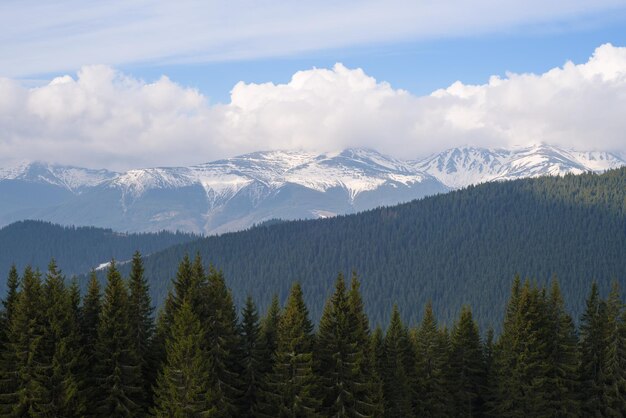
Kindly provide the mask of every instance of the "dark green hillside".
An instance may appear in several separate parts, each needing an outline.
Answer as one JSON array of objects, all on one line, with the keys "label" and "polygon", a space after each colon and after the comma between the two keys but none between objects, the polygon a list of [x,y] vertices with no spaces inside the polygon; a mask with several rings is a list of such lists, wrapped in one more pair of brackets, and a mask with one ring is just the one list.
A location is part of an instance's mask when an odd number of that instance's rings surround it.
[{"label": "dark green hillside", "polygon": [[28,264],[45,272],[51,258],[54,257],[66,275],[83,273],[114,257],[119,260],[129,260],[136,249],[146,254],[164,249],[170,246],[197,239],[195,235],[167,232],[144,234],[130,234],[118,233],[111,230],[91,227],[67,227],[39,221],[20,221],[0,229],[0,278],[0,291],[4,292],[6,276],[12,263],[15,263],[20,271]]},{"label": "dark green hillside", "polygon": [[438,316],[448,325],[463,304],[470,303],[480,324],[498,324],[514,274],[535,278],[543,284],[554,274],[558,275],[574,317],[579,317],[592,279],[598,279],[601,291],[607,291],[610,280],[617,279],[626,287],[626,168],[599,175],[589,174],[559,178],[545,178],[486,184],[393,207],[378,209],[360,214],[321,220],[291,222],[259,227],[247,231],[208,238],[167,249],[146,259],[146,270],[156,302],[162,301],[175,273],[175,267],[185,253],[200,253],[204,259],[222,269],[238,304],[249,292],[263,309],[269,304],[273,292],[278,291],[283,302],[293,281],[299,280],[314,320],[319,319],[324,301],[338,272],[356,270],[362,279],[363,297],[373,323],[387,323],[390,306],[397,301],[405,318],[413,323],[421,316],[420,309],[430,299]]}]

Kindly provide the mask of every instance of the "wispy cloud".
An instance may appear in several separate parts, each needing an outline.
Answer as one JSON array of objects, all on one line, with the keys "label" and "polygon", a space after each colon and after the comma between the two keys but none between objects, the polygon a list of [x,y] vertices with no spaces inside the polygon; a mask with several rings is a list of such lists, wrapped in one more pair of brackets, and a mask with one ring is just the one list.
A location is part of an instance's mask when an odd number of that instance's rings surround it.
[{"label": "wispy cloud", "polygon": [[597,149],[626,153],[626,117],[626,49],[606,44],[598,48],[585,64],[569,63],[541,74],[509,74],[505,77],[492,77],[486,85],[467,85],[459,82],[426,96],[416,96],[370,77],[362,69],[350,69],[338,63],[331,69],[314,69],[298,72],[285,84],[249,84],[242,81],[233,87],[230,103],[213,105],[198,91],[181,86],[164,77],[150,83],[127,76],[107,66],[86,66],[75,76],[59,77],[40,87],[27,87],[12,79],[0,77],[0,159],[38,159],[77,165],[121,169],[142,166],[194,164],[246,152],[271,149],[301,149],[329,151],[351,146],[367,146],[404,158],[417,157],[457,145],[506,146],[543,142],[586,150]]},{"label": "wispy cloud", "polygon": [[541,1],[485,0],[469,1],[455,0],[389,0],[351,0],[337,1],[325,0],[288,2],[273,0],[248,1],[240,0],[221,1],[191,0],[170,1],[136,0],[87,1],[83,0],[6,0],[0,3],[0,75],[15,77],[74,70],[86,64],[101,63],[115,66],[143,62],[177,63],[281,56],[308,51],[361,45],[376,42],[389,42],[451,36],[463,36],[511,30],[528,25],[540,25],[556,21],[569,22],[594,14],[604,14],[626,7],[625,0],[595,0]]}]

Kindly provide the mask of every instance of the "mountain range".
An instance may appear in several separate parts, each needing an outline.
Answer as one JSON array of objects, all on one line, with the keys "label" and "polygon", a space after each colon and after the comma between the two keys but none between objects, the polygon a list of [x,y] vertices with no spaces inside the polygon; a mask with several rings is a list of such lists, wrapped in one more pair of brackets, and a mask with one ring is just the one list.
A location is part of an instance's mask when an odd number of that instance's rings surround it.
[{"label": "mountain range", "polygon": [[370,149],[347,149],[341,152],[320,154],[298,151],[278,151],[258,152],[189,167],[176,167],[136,169],[121,173],[36,162],[22,163],[12,167],[0,168],[0,226],[24,219],[39,219],[69,225],[87,225],[104,227],[119,231],[138,232],[173,230],[210,234],[239,230],[273,219],[303,219],[331,217],[404,202],[484,182],[550,175],[578,174],[589,171],[600,172],[626,164],[624,159],[612,153],[595,151],[585,152],[569,150],[547,145],[511,149],[494,149],[470,147],[455,148],[418,160],[402,160],[387,156]]}]

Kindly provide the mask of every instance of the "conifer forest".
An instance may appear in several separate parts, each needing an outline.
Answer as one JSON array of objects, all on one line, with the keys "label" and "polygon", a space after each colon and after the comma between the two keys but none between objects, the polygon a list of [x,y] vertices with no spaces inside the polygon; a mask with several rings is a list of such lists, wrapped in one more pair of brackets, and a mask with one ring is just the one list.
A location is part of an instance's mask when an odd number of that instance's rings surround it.
[{"label": "conifer forest", "polygon": [[626,417],[626,313],[617,283],[605,297],[595,284],[590,285],[583,316],[574,319],[568,312],[556,277],[547,287],[515,276],[497,336],[492,329],[479,329],[470,306],[463,306],[452,327],[439,326],[431,303],[415,308],[423,311],[421,322],[412,328],[403,323],[400,309],[409,307],[388,306],[391,316],[385,327],[370,327],[356,273],[349,278],[339,274],[317,325],[310,318],[301,286],[295,281],[284,304],[276,296],[265,312],[259,312],[250,296],[238,310],[221,271],[205,266],[200,256],[182,258],[162,308],[155,313],[140,253],[134,255],[128,277],[122,277],[114,261],[109,266],[104,286],[93,273],[85,292],[80,291],[77,281],[67,281],[53,260],[44,274],[27,266],[24,270],[10,269],[1,317],[0,416],[7,417],[491,417]]}]

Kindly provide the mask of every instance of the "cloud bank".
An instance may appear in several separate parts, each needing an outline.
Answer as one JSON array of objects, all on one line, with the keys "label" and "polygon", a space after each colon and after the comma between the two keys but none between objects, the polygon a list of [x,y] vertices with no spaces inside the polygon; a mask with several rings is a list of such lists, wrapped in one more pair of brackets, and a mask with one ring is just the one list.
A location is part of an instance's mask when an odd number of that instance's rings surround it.
[{"label": "cloud bank", "polygon": [[75,69],[86,63],[104,63],[115,66],[137,63],[177,63],[204,62],[284,56],[310,51],[391,42],[508,32],[557,24],[563,28],[609,18],[626,7],[625,0],[525,0],[422,0],[318,0],[314,1],[240,0],[219,1],[196,0],[163,1],[155,0],[47,0],[3,0],[0,4],[0,75],[11,77],[56,73]]},{"label": "cloud bank", "polygon": [[369,147],[403,158],[415,158],[450,147],[468,144],[495,147],[518,146],[541,142],[584,150],[597,149],[626,154],[626,49],[607,44],[597,48],[585,64],[568,63],[541,74],[507,74],[506,78],[493,77],[484,85],[468,85],[458,82],[425,96],[416,96],[370,77],[362,69],[349,69],[338,63],[331,69],[314,69],[296,72],[287,84],[248,84],[241,81],[233,87],[230,103],[212,105],[200,92],[177,84],[164,76],[152,83],[129,77],[106,66],[84,66],[76,75],[59,77],[40,87],[26,88],[13,79],[0,78],[0,160],[36,159],[74,165],[120,169],[142,166],[187,165],[258,150],[277,149],[336,150],[351,146]]}]

